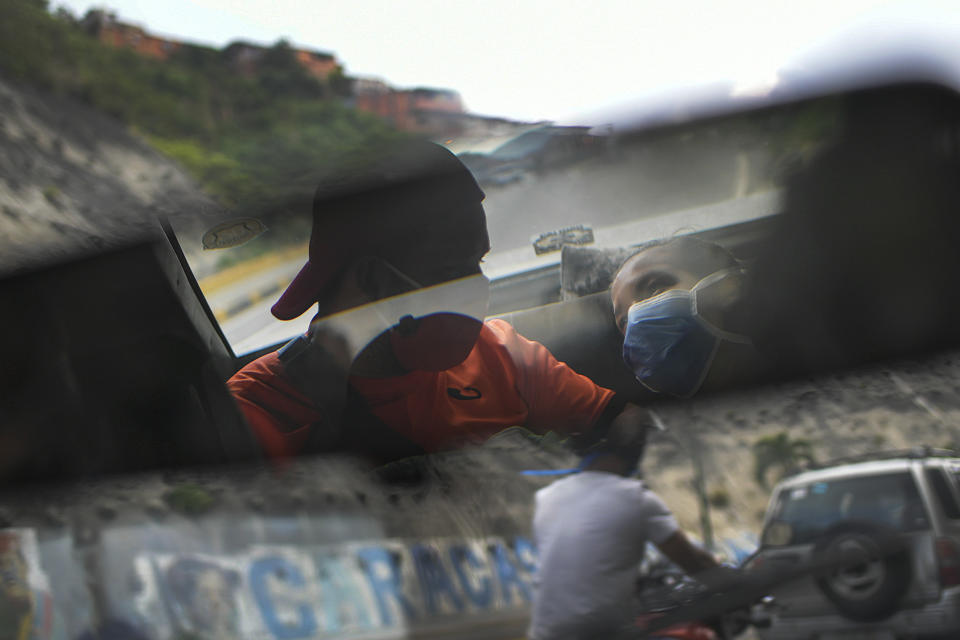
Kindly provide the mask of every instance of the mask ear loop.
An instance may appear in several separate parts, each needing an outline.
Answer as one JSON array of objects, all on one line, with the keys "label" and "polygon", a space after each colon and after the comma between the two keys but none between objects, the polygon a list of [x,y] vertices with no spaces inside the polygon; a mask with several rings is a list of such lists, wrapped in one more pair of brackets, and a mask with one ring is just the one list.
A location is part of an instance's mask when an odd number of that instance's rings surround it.
[{"label": "mask ear loop", "polygon": [[721,270],[707,276],[698,282],[690,291],[691,296],[692,314],[701,325],[717,338],[740,344],[752,345],[752,339],[744,335],[728,331],[716,326],[704,318],[698,311],[698,291],[706,288],[734,274],[745,274],[744,270],[738,267],[733,267]]},{"label": "mask ear loop", "polygon": [[[424,290],[444,286],[462,280],[474,279],[478,277],[482,279],[487,288],[485,292],[487,299],[483,304],[484,309],[483,314],[475,318],[482,322],[489,307],[489,279],[480,273],[426,287],[414,279],[405,274],[386,259],[377,257],[377,259],[391,271],[395,275],[411,287],[410,291],[390,297],[395,298]],[[473,314],[460,313],[459,315],[474,317]],[[380,314],[382,319],[386,320],[386,316]]]},{"label": "mask ear loop", "polygon": [[[392,274],[410,287],[409,291],[404,292],[390,298],[411,294],[426,288],[423,285],[400,270],[389,261],[381,257],[376,257]],[[405,334],[415,333],[417,324],[412,314],[408,314],[398,319],[400,320],[391,328],[394,330],[398,329]],[[390,319],[378,308],[376,312],[384,323],[389,323]],[[408,328],[403,328],[408,324]]]},{"label": "mask ear loop", "polygon": [[410,291],[413,291],[424,288],[423,285],[418,282],[404,273],[387,260],[380,257],[375,258],[380,261],[384,265],[396,276],[407,284],[412,287]]}]

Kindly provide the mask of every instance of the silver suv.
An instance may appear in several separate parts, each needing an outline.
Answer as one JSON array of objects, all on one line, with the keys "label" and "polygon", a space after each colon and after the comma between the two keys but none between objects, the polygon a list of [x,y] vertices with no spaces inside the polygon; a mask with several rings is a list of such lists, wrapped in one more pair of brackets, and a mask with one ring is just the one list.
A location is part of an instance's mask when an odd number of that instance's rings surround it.
[{"label": "silver suv", "polygon": [[955,452],[919,449],[844,460],[787,478],[775,486],[766,514],[760,547],[748,564],[748,568],[793,573],[827,554],[851,555],[875,550],[882,539],[900,539],[899,551],[851,566],[816,572],[778,587],[773,594],[778,605],[771,626],[760,633],[765,640],[855,638],[960,638],[960,459]]}]

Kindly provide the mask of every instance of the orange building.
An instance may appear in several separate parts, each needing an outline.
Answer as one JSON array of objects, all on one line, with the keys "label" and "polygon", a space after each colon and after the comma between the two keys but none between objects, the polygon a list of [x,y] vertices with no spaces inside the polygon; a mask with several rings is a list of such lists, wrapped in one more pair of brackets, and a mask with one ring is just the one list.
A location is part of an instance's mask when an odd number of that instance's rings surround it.
[{"label": "orange building", "polygon": [[[83,26],[103,43],[114,47],[130,49],[142,55],[163,61],[185,44],[180,42],[152,36],[139,26],[120,22],[114,13],[91,9],[83,19]],[[303,49],[294,49],[293,54],[301,66],[316,79],[324,80],[341,67],[334,54]],[[240,73],[250,75],[255,73],[259,60],[269,48],[245,42],[236,42],[226,47],[226,53]]]},{"label": "orange building", "polygon": [[130,49],[144,56],[160,60],[164,60],[183,46],[180,42],[161,38],[150,35],[143,29],[137,26],[119,22],[114,14],[97,10],[90,11],[84,19],[84,26],[103,43],[114,47]]},{"label": "orange building", "polygon": [[457,92],[445,89],[417,88],[407,92],[411,95],[412,105],[412,109],[436,112],[457,113],[463,113],[464,109],[461,98]]},{"label": "orange building", "polygon": [[454,116],[465,113],[460,95],[455,91],[443,89],[419,88],[408,90],[396,90],[379,81],[368,79],[358,79],[354,86],[355,104],[357,109],[379,116],[387,120],[396,128],[405,131],[431,134],[454,133],[458,130],[458,119]]},{"label": "orange building", "polygon": [[338,70],[340,66],[334,55],[328,53],[298,49],[294,51],[297,61],[312,75],[321,80],[325,80],[329,75]]},{"label": "orange building", "polygon": [[[241,73],[248,76],[256,73],[260,61],[270,48],[242,41],[236,41],[227,46],[224,52],[227,58],[235,68]],[[311,75],[317,79],[323,81],[341,67],[334,55],[329,53],[303,49],[292,49],[292,53],[299,64]]]},{"label": "orange building", "polygon": [[[357,78],[352,80],[353,103],[356,108],[383,118],[400,130],[445,137],[463,133],[465,125],[465,109],[458,93],[448,89],[421,88],[398,90],[375,78]],[[105,44],[119,48],[127,48],[152,59],[165,60],[187,44],[181,42],[152,36],[144,28],[119,21],[115,13],[102,10],[90,10],[81,22],[87,31]],[[269,47],[237,40],[223,50],[224,57],[237,73],[250,76],[256,73]],[[291,49],[296,61],[311,75],[321,81],[326,81],[333,74],[343,70],[334,54],[306,49]]]}]

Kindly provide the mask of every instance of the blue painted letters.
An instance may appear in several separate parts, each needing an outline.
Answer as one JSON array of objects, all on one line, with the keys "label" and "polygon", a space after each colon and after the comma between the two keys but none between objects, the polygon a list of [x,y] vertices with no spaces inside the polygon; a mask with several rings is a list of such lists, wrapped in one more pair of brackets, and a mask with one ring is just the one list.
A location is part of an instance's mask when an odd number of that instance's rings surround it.
[{"label": "blue painted letters", "polygon": [[367,547],[358,551],[357,556],[366,575],[370,586],[374,593],[383,625],[390,626],[395,623],[391,601],[398,603],[402,614],[412,620],[415,616],[414,610],[403,593],[402,578],[398,564],[388,550],[381,547]]},{"label": "blue painted letters", "polygon": [[312,637],[317,631],[316,619],[310,606],[304,602],[296,606],[298,622],[291,624],[285,624],[278,615],[270,591],[269,580],[271,576],[295,588],[302,589],[306,586],[304,578],[299,569],[282,557],[270,556],[256,559],[250,567],[250,589],[262,616],[264,622],[270,632],[280,640],[289,640]]},{"label": "blue painted letters", "polygon": [[[457,544],[450,547],[449,552],[450,559],[458,578],[462,590],[473,605],[478,608],[485,609],[491,605],[493,596],[493,588],[490,576],[485,574],[477,577],[477,570],[487,569],[487,565],[476,555],[470,547],[465,544]],[[474,586],[471,576],[480,583],[478,587]]]}]

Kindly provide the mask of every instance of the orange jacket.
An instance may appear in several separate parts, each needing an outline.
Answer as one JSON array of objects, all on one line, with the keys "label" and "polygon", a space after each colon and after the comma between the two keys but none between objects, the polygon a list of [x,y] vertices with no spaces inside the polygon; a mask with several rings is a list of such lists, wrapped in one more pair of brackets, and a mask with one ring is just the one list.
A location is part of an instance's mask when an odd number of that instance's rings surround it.
[{"label": "orange jacket", "polygon": [[[551,430],[569,435],[590,430],[605,412],[614,394],[556,360],[544,346],[521,336],[502,319],[485,322],[476,344],[464,363],[442,372],[417,371],[391,378],[350,377],[350,386],[364,399],[368,409],[381,423],[427,453],[476,444],[509,427],[522,426],[540,434]],[[304,451],[315,429],[323,429],[330,418],[290,380],[276,351],[251,362],[228,380],[228,385],[269,458],[287,457]],[[348,416],[344,428],[351,429]]]}]

